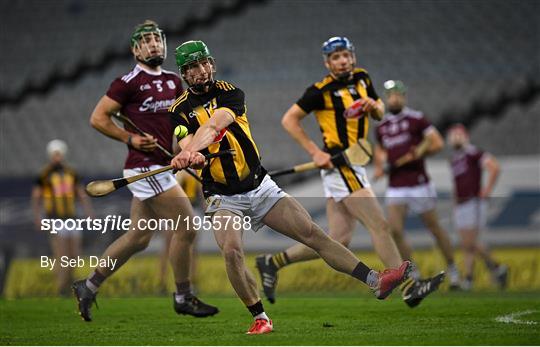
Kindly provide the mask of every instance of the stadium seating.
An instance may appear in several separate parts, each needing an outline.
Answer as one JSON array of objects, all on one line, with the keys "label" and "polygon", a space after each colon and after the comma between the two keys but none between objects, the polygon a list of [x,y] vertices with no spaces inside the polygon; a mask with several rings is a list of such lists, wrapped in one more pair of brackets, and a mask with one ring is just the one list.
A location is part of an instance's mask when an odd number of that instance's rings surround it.
[{"label": "stadium seating", "polygon": [[538,117],[540,114],[540,98],[537,98],[534,102],[526,106],[516,105],[508,109],[500,119],[495,121],[482,120],[473,130],[470,135],[474,142],[480,147],[493,153],[495,149],[504,148],[504,155],[521,155],[525,153],[538,153],[540,150],[540,124]]},{"label": "stadium seating", "polygon": [[[346,35],[355,43],[359,65],[368,69],[380,94],[385,79],[401,79],[408,85],[410,106],[424,111],[434,122],[447,110],[463,111],[474,101],[494,98],[500,91],[526,76],[538,76],[538,44],[537,17],[539,4],[534,1],[417,2],[339,1],[323,1],[269,2],[250,8],[238,16],[228,18],[209,29],[198,29],[189,37],[168,36],[169,54],[165,67],[174,71],[173,48],[186,39],[204,39],[217,59],[219,77],[232,82],[246,91],[249,116],[265,165],[269,168],[283,167],[309,159],[281,129],[280,117],[308,85],[321,78],[325,73],[320,52],[321,42],[332,35]],[[164,2],[136,2],[129,5],[113,2],[104,3],[79,0],[65,0],[52,2],[39,1],[2,3],[0,14],[3,47],[12,47],[12,54],[1,54],[0,61],[2,66],[0,92],[5,95],[15,95],[24,85],[41,83],[56,71],[69,71],[82,61],[95,61],[111,50],[128,50],[129,36],[134,25],[150,17],[165,27],[175,27],[185,19],[203,15],[212,5],[212,1]],[[20,106],[0,108],[2,159],[1,174],[5,176],[35,173],[45,160],[45,144],[53,138],[63,138],[70,146],[69,160],[86,175],[120,173],[126,151],[123,146],[99,134],[88,126],[89,114],[113,78],[127,72],[134,62],[125,59],[112,62],[105,70],[87,74],[71,83],[58,86],[45,95],[28,97]],[[538,138],[540,102],[537,98],[533,103],[509,107],[498,121],[481,121],[471,130],[476,143],[495,154],[539,154]],[[319,139],[317,124],[312,119],[307,122],[308,131]]]}]

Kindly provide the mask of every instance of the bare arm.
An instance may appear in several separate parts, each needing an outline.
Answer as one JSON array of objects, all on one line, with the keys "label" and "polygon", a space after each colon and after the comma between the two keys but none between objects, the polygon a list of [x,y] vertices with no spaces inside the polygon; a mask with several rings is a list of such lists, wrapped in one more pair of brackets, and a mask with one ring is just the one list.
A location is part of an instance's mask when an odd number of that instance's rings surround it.
[{"label": "bare arm", "polygon": [[444,146],[444,141],[441,135],[438,130],[433,127],[431,130],[424,134],[423,140],[415,147],[409,152],[397,159],[393,166],[395,167],[399,167],[404,165],[415,160],[423,158],[429,155],[433,155],[441,151]]},{"label": "bare arm", "polygon": [[181,149],[180,144],[181,141],[177,141],[176,135],[173,134],[172,145],[172,153],[175,155],[179,153]]},{"label": "bare arm", "polygon": [[217,109],[213,115],[208,121],[198,128],[195,134],[187,136],[178,142],[182,150],[172,159],[171,163],[175,169],[183,169],[189,166],[195,169],[200,169],[204,166],[205,160],[203,155],[199,151],[206,148],[213,143],[215,138],[219,135],[221,131],[234,122],[234,116],[228,111],[224,109]]},{"label": "bare arm", "polygon": [[318,167],[325,168],[331,168],[333,166],[330,160],[331,155],[321,150],[315,142],[310,139],[310,138],[303,128],[301,124],[302,119],[307,115],[297,104],[293,104],[284,115],[281,122],[283,127],[296,142],[311,156]]},{"label": "bare arm", "polygon": [[31,202],[32,210],[33,214],[34,224],[37,230],[41,229],[40,228],[41,222],[41,205],[42,189],[41,187],[37,185],[33,187],[31,197]]},{"label": "bare arm", "polygon": [[416,148],[418,149],[415,154],[417,158],[420,158],[429,155],[435,154],[439,152],[443,149],[444,145],[444,140],[441,135],[439,131],[433,127],[431,131],[430,131],[424,136],[424,140],[429,142],[429,146],[425,150],[419,149],[420,145]]},{"label": "bare arm", "polygon": [[228,111],[224,109],[217,109],[210,119],[200,127],[199,127],[189,143],[185,147],[181,146],[184,150],[192,152],[197,152],[211,145],[216,137],[221,131],[234,122],[234,116]]},{"label": "bare arm", "polygon": [[86,193],[82,185],[78,184],[76,187],[76,192],[77,196],[83,207],[86,216],[94,218],[94,213],[91,201],[87,194]]},{"label": "bare arm", "polygon": [[373,176],[374,181],[378,180],[384,176],[384,166],[386,162],[387,158],[387,154],[386,150],[382,149],[384,148],[378,144],[375,146],[374,157],[374,178]]},{"label": "bare arm", "polygon": [[370,97],[361,98],[354,101],[352,105],[345,111],[344,116],[347,118],[359,118],[365,116],[366,114],[373,119],[378,121],[382,120],[384,116],[385,108],[383,101],[379,99],[375,100]]},{"label": "bare arm", "polygon": [[488,178],[486,186],[482,190],[480,194],[480,198],[486,198],[490,197],[492,193],[500,173],[500,166],[498,162],[495,157],[487,153],[483,163],[483,167],[488,173]]},{"label": "bare arm", "polygon": [[189,134],[187,135],[177,142],[177,144],[178,152],[175,154],[178,154],[182,149],[187,147],[187,145],[191,142],[193,138],[193,134]]},{"label": "bare arm", "polygon": [[383,101],[379,99],[375,101],[374,99],[368,98],[370,101],[365,105],[369,105],[366,109],[367,113],[368,112],[372,119],[379,121],[383,119],[385,108]]},{"label": "bare arm", "polygon": [[124,143],[127,143],[130,133],[119,127],[112,121],[111,116],[113,113],[117,112],[121,109],[121,105],[109,97],[105,95],[99,101],[95,107],[91,115],[90,122],[91,126],[100,132],[109,137]]},{"label": "bare arm", "polygon": [[105,135],[118,141],[128,144],[129,140],[134,148],[145,151],[153,151],[156,147],[157,140],[150,135],[144,136],[133,134],[117,126],[112,120],[111,115],[117,112],[121,109],[122,105],[105,95],[99,100],[91,115],[90,120],[91,126]]},{"label": "bare arm", "polygon": [[444,145],[444,140],[439,132],[436,128],[432,127],[424,136],[422,141],[415,147],[413,152],[414,156],[414,159],[419,159],[431,155],[435,154],[439,152],[443,149]]}]

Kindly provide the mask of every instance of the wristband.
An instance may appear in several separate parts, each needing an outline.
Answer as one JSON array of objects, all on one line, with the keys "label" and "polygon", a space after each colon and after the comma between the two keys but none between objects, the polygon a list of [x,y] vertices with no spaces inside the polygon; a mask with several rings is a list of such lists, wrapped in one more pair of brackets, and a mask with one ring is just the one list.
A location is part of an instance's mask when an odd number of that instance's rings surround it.
[{"label": "wristband", "polygon": [[126,144],[130,147],[133,147],[132,142],[132,136],[131,133],[128,137]]}]

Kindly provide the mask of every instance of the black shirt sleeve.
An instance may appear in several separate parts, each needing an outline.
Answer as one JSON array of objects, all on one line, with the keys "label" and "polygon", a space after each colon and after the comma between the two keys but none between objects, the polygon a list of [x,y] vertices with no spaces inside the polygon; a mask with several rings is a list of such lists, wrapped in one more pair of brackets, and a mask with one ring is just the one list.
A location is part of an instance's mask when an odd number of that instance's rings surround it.
[{"label": "black shirt sleeve", "polygon": [[366,72],[366,78],[365,76],[367,86],[366,91],[367,89],[367,95],[371,98],[378,101],[379,97],[374,88],[373,83],[369,75]]},{"label": "black shirt sleeve", "polygon": [[189,127],[189,125],[186,119],[178,112],[169,112],[169,114],[172,126],[175,128],[180,125],[182,125],[188,127]]},{"label": "black shirt sleeve", "polygon": [[310,86],[312,87],[307,88],[303,95],[296,103],[304,112],[309,113],[315,110],[320,110],[324,109],[324,99],[321,90],[320,90],[314,86]]},{"label": "black shirt sleeve", "polygon": [[176,110],[177,111],[171,112],[169,110],[169,116],[170,120],[173,130],[173,132],[178,142],[180,140],[179,136],[176,135],[176,128],[180,126],[184,126],[188,129],[188,133],[190,134],[194,134],[196,130],[193,127],[187,120],[180,111]]},{"label": "black shirt sleeve", "polygon": [[222,91],[217,99],[217,108],[223,107],[229,109],[233,112],[236,117],[243,116],[245,113],[245,95],[243,91],[239,88],[235,88],[231,90]]}]

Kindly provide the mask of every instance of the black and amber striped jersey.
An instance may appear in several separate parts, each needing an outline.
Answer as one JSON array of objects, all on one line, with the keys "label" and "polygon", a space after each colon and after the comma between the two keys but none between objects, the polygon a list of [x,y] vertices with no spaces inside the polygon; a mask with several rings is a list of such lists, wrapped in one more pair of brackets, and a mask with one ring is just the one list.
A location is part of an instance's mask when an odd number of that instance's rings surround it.
[{"label": "black and amber striped jersey", "polygon": [[223,81],[216,81],[205,94],[195,94],[189,89],[182,94],[169,109],[174,128],[181,125],[187,126],[189,134],[194,134],[201,125],[208,121],[217,109],[225,109],[235,116],[235,120],[221,133],[209,147],[201,151],[204,154],[215,153],[222,150],[234,149],[235,153],[211,159],[209,164],[202,170],[203,190],[205,197],[216,194],[231,195],[246,192],[257,188],[266,174],[266,170],[261,165],[259,152],[251,133],[247,116],[244,92],[230,83]]},{"label": "black and amber striped jersey", "polygon": [[41,188],[44,207],[47,218],[72,218],[76,216],[75,197],[76,199],[76,187],[78,183],[78,175],[74,170],[62,164],[54,165],[49,165],[42,169],[36,184]]},{"label": "black and amber striped jersey", "polygon": [[370,97],[375,100],[379,98],[373,86],[372,80],[366,70],[360,68],[356,68],[350,81],[343,82],[335,79],[330,75],[326,76],[323,80],[314,84],[307,89],[304,94],[296,103],[299,107],[307,113],[314,112],[316,118],[323,136],[325,151],[332,153],[342,150],[357,142],[358,139],[368,137],[369,117],[362,117],[358,119],[348,119],[344,117],[343,113],[354,101],[360,98]]}]

